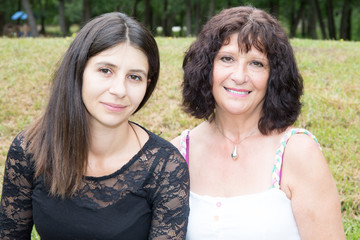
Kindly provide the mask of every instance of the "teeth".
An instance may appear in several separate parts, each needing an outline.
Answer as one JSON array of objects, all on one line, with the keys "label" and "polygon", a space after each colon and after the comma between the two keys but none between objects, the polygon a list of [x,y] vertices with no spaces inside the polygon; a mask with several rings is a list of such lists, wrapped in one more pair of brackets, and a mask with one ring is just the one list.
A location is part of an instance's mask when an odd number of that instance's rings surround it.
[{"label": "teeth", "polygon": [[237,91],[229,89],[225,89],[228,91],[232,93],[241,95],[245,95],[250,93],[250,91]]}]

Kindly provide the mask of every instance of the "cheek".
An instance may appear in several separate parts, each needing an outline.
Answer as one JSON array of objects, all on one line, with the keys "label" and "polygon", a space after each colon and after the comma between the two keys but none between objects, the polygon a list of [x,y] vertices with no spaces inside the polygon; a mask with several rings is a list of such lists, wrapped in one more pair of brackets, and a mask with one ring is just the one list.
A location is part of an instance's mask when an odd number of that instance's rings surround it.
[{"label": "cheek", "polygon": [[128,96],[131,97],[131,101],[136,105],[139,105],[141,103],[144,98],[147,88],[147,84],[148,83],[144,84],[135,88],[128,89]]},{"label": "cheek", "polygon": [[266,90],[268,82],[269,76],[269,74],[265,73],[261,74],[255,74],[252,76],[253,82],[254,86],[255,84],[256,89],[261,90]]}]

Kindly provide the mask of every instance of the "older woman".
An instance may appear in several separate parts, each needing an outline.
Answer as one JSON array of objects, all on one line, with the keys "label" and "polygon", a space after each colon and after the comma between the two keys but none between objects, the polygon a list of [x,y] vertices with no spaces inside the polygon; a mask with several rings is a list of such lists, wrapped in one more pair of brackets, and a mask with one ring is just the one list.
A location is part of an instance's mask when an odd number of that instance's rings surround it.
[{"label": "older woman", "polygon": [[303,92],[303,83],[297,67],[292,49],[284,31],[276,20],[264,11],[249,7],[239,7],[224,10],[214,17],[205,25],[195,42],[191,45],[184,58],[183,104],[187,113],[205,121],[192,130],[185,130],[182,135],[173,140],[188,162],[190,173],[190,212],[187,239],[277,239],[344,239],[338,192],[335,183],[316,139],[309,131],[292,127],[301,110],[300,98]]}]

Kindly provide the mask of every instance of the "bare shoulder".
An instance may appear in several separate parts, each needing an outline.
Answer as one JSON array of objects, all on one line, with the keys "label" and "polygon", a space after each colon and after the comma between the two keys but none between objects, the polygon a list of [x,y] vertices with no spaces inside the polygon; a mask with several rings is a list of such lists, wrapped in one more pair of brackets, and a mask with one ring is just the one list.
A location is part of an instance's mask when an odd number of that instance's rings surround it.
[{"label": "bare shoulder", "polygon": [[[194,128],[190,130],[189,136],[190,135],[192,140],[197,141],[200,137],[204,135],[204,128],[207,124],[205,121]],[[173,145],[179,149],[180,149],[181,141],[181,134],[170,141]]]},{"label": "bare shoulder", "polygon": [[[306,157],[309,157],[314,158],[322,156],[322,152],[319,144],[310,136],[306,134],[293,134],[295,135],[291,136],[287,143],[285,151],[287,156],[296,159],[300,159],[300,160]],[[302,160],[299,164],[301,164]]]},{"label": "bare shoulder", "polygon": [[180,149],[180,147],[181,135],[180,135],[176,137],[170,141],[176,148]]},{"label": "bare shoulder", "polygon": [[287,142],[283,158],[284,176],[285,174],[284,180],[291,184],[292,182],[297,183],[300,179],[303,181],[307,179],[311,181],[316,180],[313,178],[317,178],[319,172],[329,171],[326,159],[324,157],[321,149],[318,143],[310,136],[306,134],[294,134]]},{"label": "bare shoulder", "polygon": [[344,234],[341,219],[340,202],[335,182],[333,178],[327,162],[318,144],[312,137],[305,134],[296,134],[291,136],[285,148],[283,159],[283,166],[281,188],[291,200],[293,211],[302,239],[344,239]]}]

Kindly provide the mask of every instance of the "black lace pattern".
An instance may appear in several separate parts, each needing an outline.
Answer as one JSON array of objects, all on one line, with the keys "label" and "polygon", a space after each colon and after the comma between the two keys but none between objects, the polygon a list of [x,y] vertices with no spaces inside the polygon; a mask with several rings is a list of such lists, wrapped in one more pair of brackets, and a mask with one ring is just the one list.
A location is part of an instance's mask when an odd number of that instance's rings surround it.
[{"label": "black lace pattern", "polygon": [[[102,177],[84,177],[81,188],[70,198],[66,200],[65,206],[71,206],[71,209],[87,209],[96,225],[97,211],[111,207],[132,196],[136,196],[145,201],[151,212],[151,219],[150,228],[147,233],[149,239],[185,239],[189,209],[188,203],[189,193],[189,175],[186,162],[176,148],[166,141],[148,131],[150,138],[140,151],[126,164],[113,174]],[[41,178],[34,179],[34,162],[30,155],[26,153],[26,145],[23,133],[20,133],[14,140],[10,147],[6,161],[0,209],[0,239],[29,239],[34,222],[41,237],[41,213],[36,213],[38,204],[52,206],[53,201],[60,201],[49,196]],[[112,221],[112,217],[120,217],[113,212],[108,221]],[[65,235],[66,230],[64,227],[58,231]],[[85,234],[79,233],[80,239],[86,239]],[[63,216],[52,216],[58,221]],[[51,224],[51,220],[44,220],[46,225]],[[105,234],[98,239],[106,239]],[[75,218],[73,221],[82,221]],[[130,210],[132,205],[127,206]],[[36,221],[40,218],[39,224]],[[40,190],[42,194],[37,194]],[[50,208],[49,213],[52,213]]]}]

